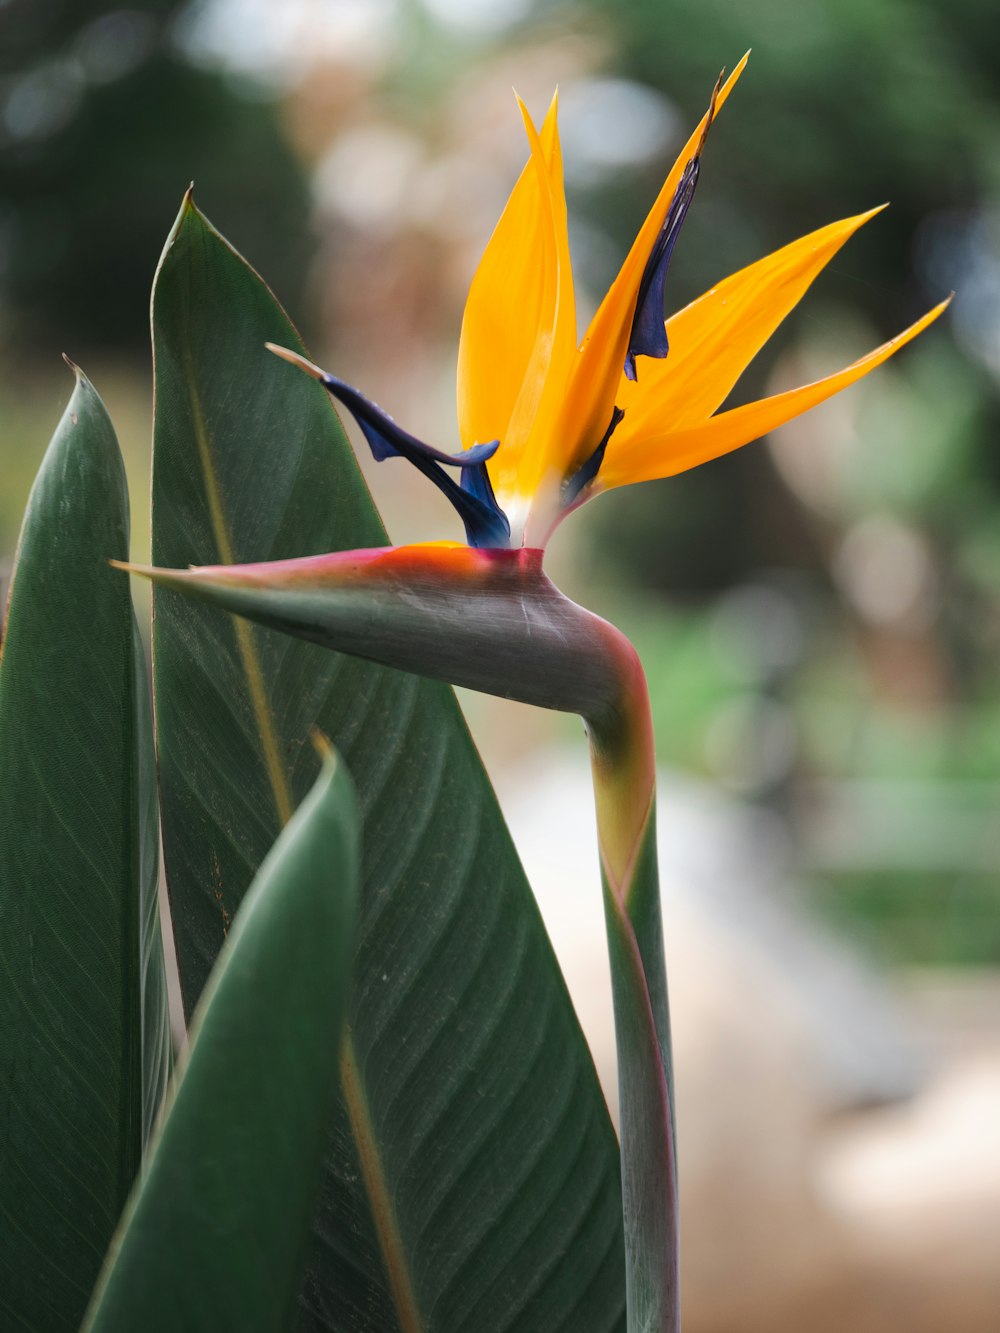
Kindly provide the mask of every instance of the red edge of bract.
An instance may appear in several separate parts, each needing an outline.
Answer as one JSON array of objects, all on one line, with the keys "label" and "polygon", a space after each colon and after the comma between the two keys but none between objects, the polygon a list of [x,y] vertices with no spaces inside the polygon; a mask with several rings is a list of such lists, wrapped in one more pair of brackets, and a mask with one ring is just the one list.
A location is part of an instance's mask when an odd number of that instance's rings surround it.
[{"label": "red edge of bract", "polygon": [[329,578],[340,584],[379,576],[451,582],[477,582],[495,579],[520,578],[541,572],[542,551],[534,548],[508,549],[479,549],[457,544],[432,543],[393,547],[365,548],[278,561],[227,566],[205,566],[188,571],[195,579],[258,586],[279,583],[286,587],[292,584],[322,582]]}]

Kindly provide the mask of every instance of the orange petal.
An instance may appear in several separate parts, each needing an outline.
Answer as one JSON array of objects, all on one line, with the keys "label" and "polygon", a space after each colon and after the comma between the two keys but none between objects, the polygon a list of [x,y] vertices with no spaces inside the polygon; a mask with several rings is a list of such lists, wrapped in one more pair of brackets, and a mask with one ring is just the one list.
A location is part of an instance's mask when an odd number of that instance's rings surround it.
[{"label": "orange petal", "polygon": [[704,422],[725,400],[745,368],[851,235],[882,209],[877,208],[819,229],[732,275],[666,321],[670,349],[666,360],[643,360],[638,383],[622,377],[617,396],[618,405],[626,411],[629,433],[640,435],[652,426],[656,432],[684,430]]},{"label": "orange petal", "polygon": [[[458,357],[458,408],[460,435],[465,446],[505,437],[541,328],[552,323],[554,276],[544,256],[551,250],[551,205],[545,197],[547,190],[534,161],[529,159],[495,228],[472,281],[464,315]],[[565,232],[565,205],[562,182],[562,163],[556,123],[557,100],[553,98],[542,128],[540,138],[552,195],[563,201],[557,219]]]},{"label": "orange petal", "polygon": [[566,395],[568,378],[576,344],[576,319],[560,155],[556,136],[548,154],[523,103],[518,99],[529,141],[541,204],[540,245],[536,260],[542,298],[532,346],[505,432],[501,436],[501,448],[487,466],[500,502],[512,502],[515,495],[528,504],[548,469],[548,459],[552,448],[554,419]]},{"label": "orange petal", "polygon": [[[706,113],[682,149],[611,287],[594,316],[580,349],[560,433],[570,454],[566,460],[565,474],[569,474],[590,455],[607,428],[623,368],[639,286],[646,263],[685,168],[697,150],[709,119]],[[718,92],[715,108],[717,114],[743,71],[749,56],[747,52]]]},{"label": "orange petal", "polygon": [[876,368],[935,320],[951,302],[948,298],[899,335],[841,371],[805,386],[727,411],[698,426],[679,431],[652,430],[636,436],[625,432],[628,414],[612,439],[596,485],[603,489],[675,475],[749,443],[832,396]]}]

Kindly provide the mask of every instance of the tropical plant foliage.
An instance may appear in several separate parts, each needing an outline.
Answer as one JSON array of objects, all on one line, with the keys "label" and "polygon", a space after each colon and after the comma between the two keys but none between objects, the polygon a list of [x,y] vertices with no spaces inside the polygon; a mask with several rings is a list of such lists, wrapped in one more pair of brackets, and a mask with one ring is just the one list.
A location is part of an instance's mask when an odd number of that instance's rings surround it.
[{"label": "tropical plant foliage", "polygon": [[[648,693],[637,653],[621,633],[563,596],[543,574],[541,549],[556,523],[602,489],[673,474],[745,443],[872,370],[941,314],[944,304],[841,374],[744,408],[715,412],[735,377],[865,215],[813,234],[742,271],[663,324],[664,281],[677,233],[692,199],[708,130],[747,60],[716,88],[584,338],[578,345],[555,101],[539,133],[523,108],[531,155],[473,280],[459,360],[463,454],[449,456],[406,433],[358,393],[305,359],[297,333],[260,279],[185,197],[156,274],[152,305],[155,400],[152,503],[153,706],[128,591],[128,504],[117,441],[95,390],[79,379],[32,494],[15,566],[0,676],[0,1090],[6,1131],[0,1148],[0,1309],[11,1326],[36,1330],[311,1329],[342,1333],[679,1332],[678,1210],[669,1019],[655,849],[655,767]],[[619,1062],[621,1150],[537,910],[449,683],[580,714],[590,739]],[[389,548],[326,391],[351,408],[377,459],[401,454],[444,491],[464,517],[469,544]],[[158,919],[158,840],[188,1032],[171,1086],[164,957]],[[267,348],[309,373],[290,373]]]},{"label": "tropical plant foliage", "polygon": [[[0,673],[0,1018],[5,1133],[0,1141],[0,1307],[5,1325],[46,1330],[160,1328],[456,1329],[620,1329],[625,1297],[618,1148],[595,1075],[532,897],[450,689],[300,643],[160,590],[155,603],[156,775],[148,682],[124,575],[107,563],[127,558],[127,498],[115,436],[95,390],[81,376],[33,490],[15,568]],[[300,343],[268,289],[186,199],[157,274],[153,312],[155,367],[154,556],[166,565],[262,559],[382,543],[385,536],[324,390],[270,358],[263,342]],[[189,1036],[158,1129],[143,1156],[149,1128],[163,1100],[167,1034],[163,957],[155,908],[157,776],[167,881]],[[342,758],[323,765],[312,738],[328,736]]]}]

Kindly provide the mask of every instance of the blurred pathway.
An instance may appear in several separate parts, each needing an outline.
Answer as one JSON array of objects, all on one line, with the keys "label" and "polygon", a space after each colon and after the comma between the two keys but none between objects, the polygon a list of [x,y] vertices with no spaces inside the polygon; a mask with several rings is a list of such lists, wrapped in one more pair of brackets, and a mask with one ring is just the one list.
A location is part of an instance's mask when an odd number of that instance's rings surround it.
[{"label": "blurred pathway", "polygon": [[[780,823],[765,812],[737,805],[702,784],[665,773],[660,782],[658,815],[666,938],[677,1067],[686,1331],[698,1333],[995,1333],[1000,1326],[1000,1266],[995,1258],[1000,1215],[1000,973],[883,975],[803,908]],[[613,1112],[616,1104],[613,1033],[587,756],[583,749],[543,752],[504,775],[498,790],[589,1041]]]}]

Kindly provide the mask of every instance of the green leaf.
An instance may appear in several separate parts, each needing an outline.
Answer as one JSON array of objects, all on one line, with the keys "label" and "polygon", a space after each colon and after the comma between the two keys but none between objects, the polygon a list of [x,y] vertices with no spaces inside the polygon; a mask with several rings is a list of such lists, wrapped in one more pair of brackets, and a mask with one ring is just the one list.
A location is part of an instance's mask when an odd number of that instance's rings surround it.
[{"label": "green leaf", "polygon": [[[284,638],[168,592],[156,591],[154,651],[164,846],[186,1004],[196,1000],[244,891],[281,825],[310,786],[317,764],[306,739],[315,725],[333,739],[354,776],[365,823],[359,933],[343,1082],[300,1319],[303,1328],[351,1333],[417,1329],[597,1333],[623,1325],[624,1275],[617,1147],[591,1062],[520,865],[450,689]],[[301,349],[297,334],[260,281],[186,200],[161,262],[154,294],[156,397],[153,560],[165,566],[273,559],[383,543],[385,538],[339,424],[321,387],[277,362],[263,347],[266,340]]]},{"label": "green leaf", "polygon": [[195,1015],[188,1052],[170,1108],[126,1216],[86,1328],[94,1333],[217,1333],[225,1329],[262,1333],[287,1328],[293,1316],[305,1263],[330,1118],[338,1086],[336,1061],[330,1058],[343,1029],[356,910],[358,862],[356,801],[347,773],[331,755],[314,788],[277,841],[246,896]]},{"label": "green leaf", "polygon": [[161,1100],[169,1048],[156,896],[157,832],[148,685],[128,588],[106,560],[128,553],[128,504],[123,467],[111,423],[92,386],[81,374],[34,484],[19,545],[0,671],[0,1236],[0,1324],[50,1333],[76,1329],[139,1164],[144,1132]]}]

